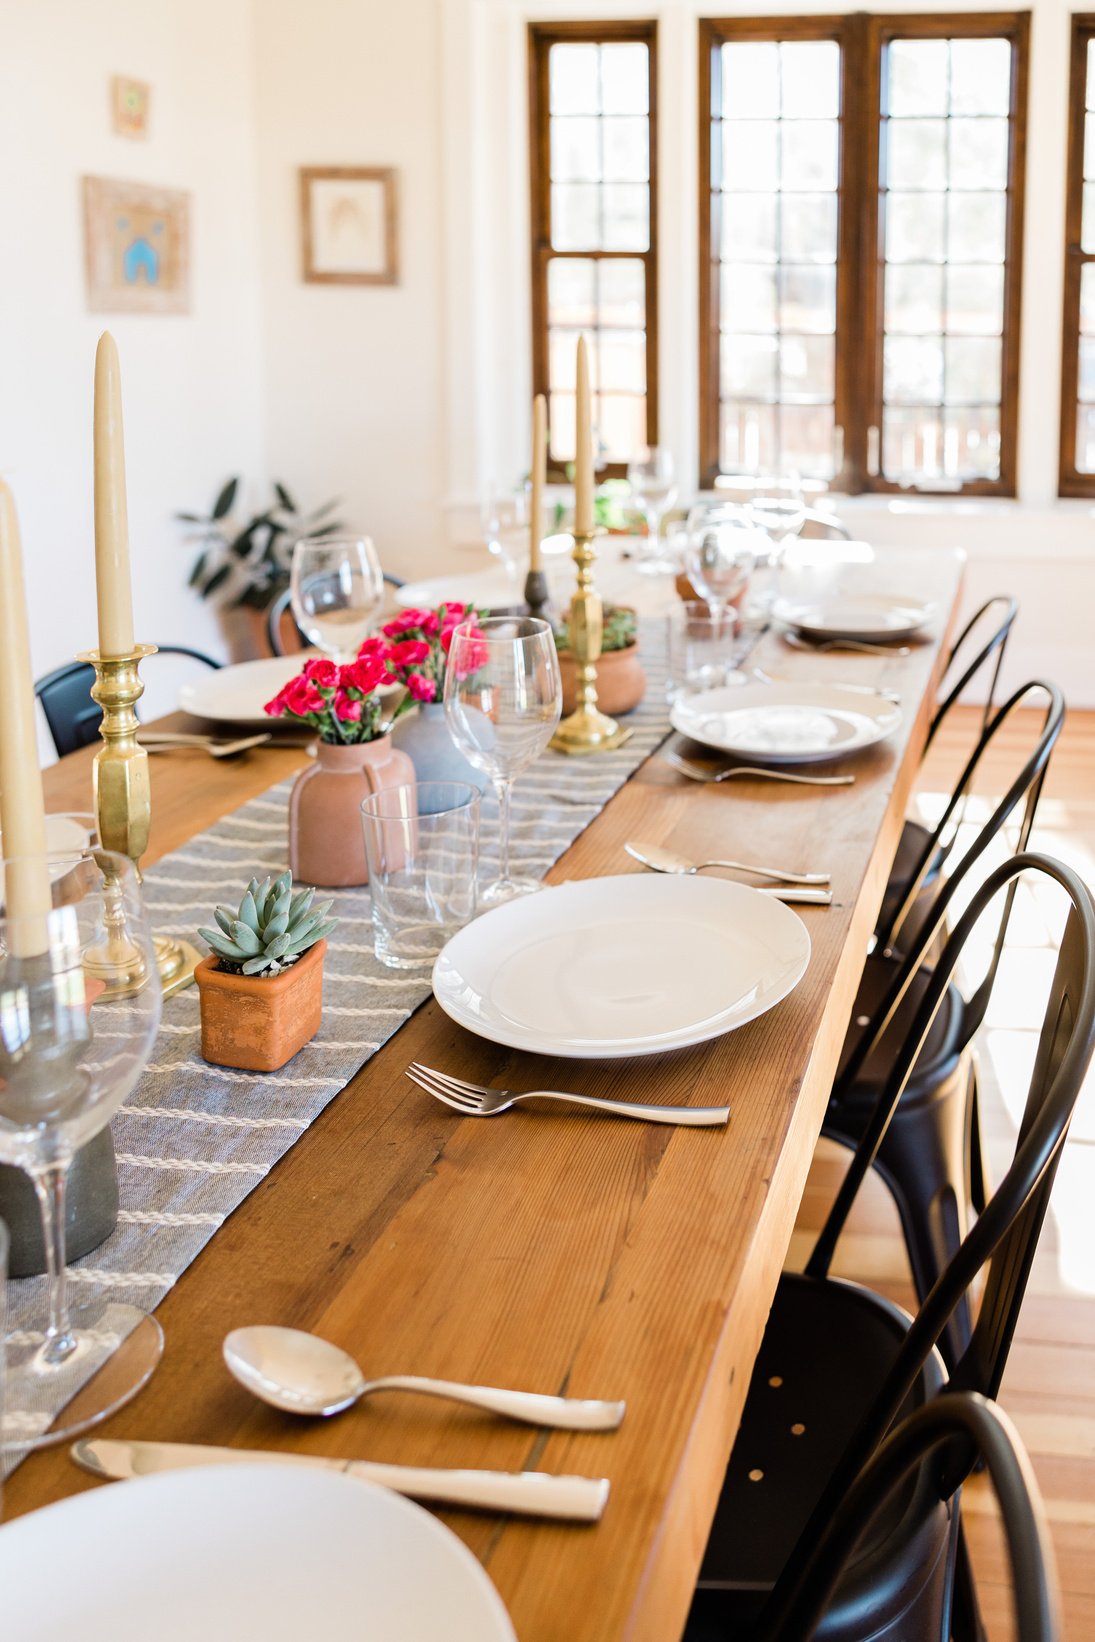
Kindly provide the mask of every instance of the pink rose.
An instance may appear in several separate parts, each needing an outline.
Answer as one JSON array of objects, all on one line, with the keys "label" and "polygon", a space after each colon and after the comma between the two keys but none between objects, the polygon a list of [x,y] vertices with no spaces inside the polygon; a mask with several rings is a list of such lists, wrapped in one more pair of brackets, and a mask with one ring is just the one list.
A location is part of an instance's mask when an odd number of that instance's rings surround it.
[{"label": "pink rose", "polygon": [[333,705],[336,716],[342,721],[354,723],[361,721],[363,709],[363,702],[359,699],[352,698],[344,690],[338,689],[335,695]]},{"label": "pink rose", "polygon": [[304,668],[304,676],[318,686],[325,689],[335,688],[338,682],[338,669],[335,663],[327,658],[320,658],[308,662]]},{"label": "pink rose", "polygon": [[384,659],[380,655],[359,656],[358,660],[340,669],[340,684],[343,689],[352,688],[359,691],[364,695],[370,695],[381,686],[393,682]]},{"label": "pink rose", "polygon": [[292,679],[283,693],[284,709],[298,716],[305,716],[310,713],[321,712],[326,705],[323,698],[312,681],[302,676]]},{"label": "pink rose", "polygon": [[427,660],[430,653],[430,645],[422,640],[409,639],[398,643],[390,644],[388,651],[389,666],[400,668],[413,667]]},{"label": "pink rose", "polygon": [[427,703],[434,701],[436,697],[437,689],[435,682],[424,675],[417,673],[411,673],[406,681],[409,694],[417,701]]}]

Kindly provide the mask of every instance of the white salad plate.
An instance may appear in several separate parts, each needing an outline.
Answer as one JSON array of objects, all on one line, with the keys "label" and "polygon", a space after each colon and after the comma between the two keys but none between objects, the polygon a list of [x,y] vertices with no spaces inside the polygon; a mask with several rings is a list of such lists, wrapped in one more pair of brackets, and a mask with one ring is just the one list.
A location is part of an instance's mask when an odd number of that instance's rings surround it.
[{"label": "white salad plate", "polygon": [[502,1603],[480,1563],[446,1526],[404,1497],[354,1478],[271,1464],[185,1469],[81,1493],[0,1527],[0,1572],[5,1636],[25,1642],[216,1642],[300,1642],[307,1637],[340,1642],[516,1642]]},{"label": "white salad plate", "polygon": [[435,996],[449,1017],[478,1035],[505,1046],[567,1058],[595,1059],[650,1054],[709,1041],[763,1014],[789,994],[806,971],[811,945],[804,922],[785,904],[734,881],[630,874],[554,885],[488,911],[454,936],[437,957],[432,976]]},{"label": "white salad plate", "polygon": [[754,683],[724,687],[680,696],[669,711],[672,725],[681,734],[731,755],[774,764],[799,764],[831,759],[869,746],[891,734],[903,722],[900,708],[890,699],[863,687],[793,683]]},{"label": "white salad plate", "polygon": [[276,731],[281,721],[265,714],[264,707],[301,669],[307,659],[317,659],[319,651],[259,659],[214,669],[203,669],[200,675],[184,684],[179,692],[179,708],[197,717]]},{"label": "white salad plate", "polygon": [[776,598],[771,607],[774,619],[809,637],[823,639],[858,639],[873,642],[895,641],[912,637],[922,631],[936,613],[936,604],[887,592],[843,591],[815,599]]}]

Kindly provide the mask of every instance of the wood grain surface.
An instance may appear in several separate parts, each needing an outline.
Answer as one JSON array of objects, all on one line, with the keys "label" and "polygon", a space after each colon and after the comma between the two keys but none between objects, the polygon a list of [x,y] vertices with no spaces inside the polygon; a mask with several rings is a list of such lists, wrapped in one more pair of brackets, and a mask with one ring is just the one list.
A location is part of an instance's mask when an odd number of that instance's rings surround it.
[{"label": "wood grain surface", "polygon": [[[373,1057],[221,1229],[157,1310],[167,1337],[165,1359],[146,1391],[101,1430],[117,1436],[218,1443],[421,1464],[578,1472],[611,1478],[612,1496],[599,1526],[573,1527],[452,1513],[445,1517],[489,1569],[523,1642],[604,1642],[623,1637],[662,1642],[680,1634],[762,1331],[800,1203],[858,978],[918,763],[940,662],[940,636],[903,658],[800,655],[769,634],[757,658],[780,676],[882,683],[901,692],[905,723],[890,740],[847,761],[855,786],[821,791],[743,780],[709,788],[686,781],[656,756],[643,766],[557,863],[550,881],[642,870],[622,850],[633,836],[667,843],[694,858],[721,853],[833,874],[833,907],[800,909],[814,945],[808,972],[794,993],[767,1016],[705,1046],[638,1060],[582,1063],[512,1053],[465,1033],[430,1001]],[[415,1373],[628,1401],[625,1422],[616,1434],[543,1433],[423,1399],[380,1396],[326,1424],[300,1422],[259,1405],[227,1376],[219,1348],[229,1328],[264,1321],[310,1328],[352,1350],[368,1374]],[[558,1087],[662,1102],[731,1103],[727,1130],[672,1130],[541,1105],[488,1121],[458,1118],[402,1076],[411,1059],[503,1087]],[[186,751],[153,760],[153,857],[175,847],[303,762],[301,752],[264,750],[226,764]],[[60,1449],[29,1457],[10,1480],[3,1503],[10,1516],[95,1484]],[[51,808],[88,807],[90,754],[78,754],[47,773]],[[919,589],[952,610],[961,574],[956,556],[938,553],[920,560]]]}]

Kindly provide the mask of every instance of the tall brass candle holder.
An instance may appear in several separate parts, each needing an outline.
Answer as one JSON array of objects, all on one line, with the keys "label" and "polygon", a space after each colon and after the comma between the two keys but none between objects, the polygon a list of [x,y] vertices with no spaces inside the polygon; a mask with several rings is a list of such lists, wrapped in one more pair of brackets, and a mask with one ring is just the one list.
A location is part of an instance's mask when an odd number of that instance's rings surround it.
[{"label": "tall brass candle holder", "polygon": [[597,662],[601,654],[603,629],[603,603],[594,586],[593,569],[596,558],[596,540],[605,532],[598,527],[588,531],[574,531],[573,559],[577,568],[577,587],[568,613],[568,640],[577,665],[577,705],[575,711],[561,722],[550,744],[553,749],[566,754],[578,755],[617,749],[631,737],[632,729],[622,726],[597,708]]},{"label": "tall brass candle holder", "polygon": [[[79,654],[77,660],[93,665],[97,678],[89,693],[104,711],[100,731],[103,744],[95,757],[93,769],[94,797],[99,839],[104,848],[130,858],[140,876],[140,860],[148,846],[151,818],[151,799],[147,752],[137,741],[138,722],[134,707],[145,689],[138,673],[141,661],[157,652],[154,645],[136,645],[130,653],[104,659],[96,649]],[[116,996],[137,991],[144,981],[136,955],[122,935],[109,929],[104,947],[93,956],[94,972]],[[190,984],[200,955],[191,943],[159,935],[154,941],[163,993],[166,997]]]}]

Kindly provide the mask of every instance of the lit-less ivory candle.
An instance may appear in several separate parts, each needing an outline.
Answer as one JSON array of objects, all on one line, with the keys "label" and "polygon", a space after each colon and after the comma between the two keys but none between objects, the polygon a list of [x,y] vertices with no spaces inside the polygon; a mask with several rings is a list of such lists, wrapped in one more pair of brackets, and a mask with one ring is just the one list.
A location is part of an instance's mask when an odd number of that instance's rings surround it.
[{"label": "lit-less ivory candle", "polygon": [[585,338],[579,337],[577,348],[576,375],[576,448],[575,471],[575,530],[579,533],[590,533],[593,528],[593,452],[588,360]]},{"label": "lit-less ivory candle", "polygon": [[541,542],[542,538],[543,496],[546,474],[546,445],[547,441],[546,402],[544,394],[537,394],[533,401],[531,486],[530,507],[530,570],[535,573],[542,570]]},{"label": "lit-less ivory candle", "polygon": [[109,332],[104,332],[98,342],[95,366],[94,417],[94,501],[99,650],[103,657],[115,657],[131,653],[134,641],[120,372],[116,343]]},{"label": "lit-less ivory candle", "polygon": [[4,855],[9,861],[4,884],[5,915],[8,921],[8,946],[13,957],[30,957],[45,953],[48,947],[47,917],[52,903],[45,856],[46,842],[43,788],[38,758],[34,700],[20,540],[14,500],[9,487],[0,480],[0,828]]}]

